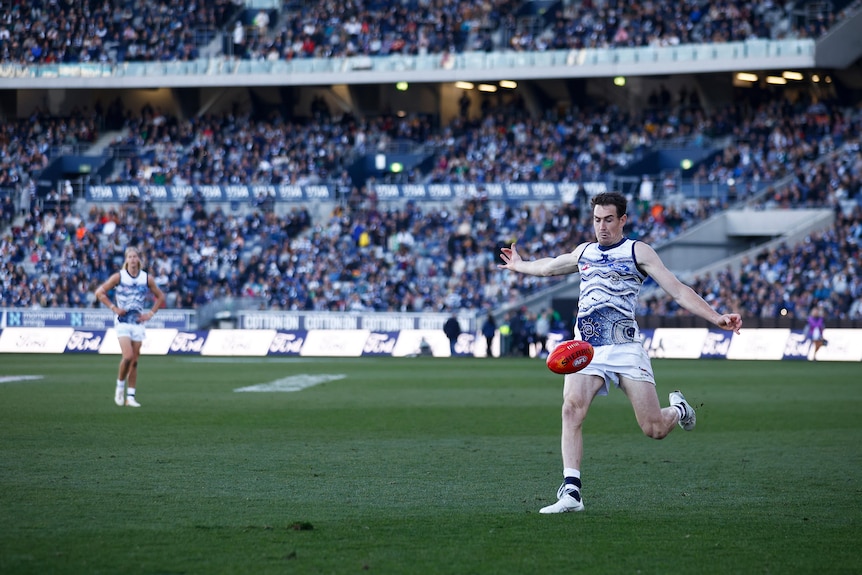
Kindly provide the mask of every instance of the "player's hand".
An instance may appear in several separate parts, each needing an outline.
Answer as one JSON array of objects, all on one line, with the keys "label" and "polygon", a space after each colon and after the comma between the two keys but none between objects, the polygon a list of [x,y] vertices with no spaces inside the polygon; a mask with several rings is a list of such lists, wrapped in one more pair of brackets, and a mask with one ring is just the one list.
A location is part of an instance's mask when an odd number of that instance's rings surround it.
[{"label": "player's hand", "polygon": [[505,264],[498,264],[498,268],[515,270],[515,266],[523,260],[518,253],[515,246],[516,244],[513,242],[510,247],[502,247],[500,256],[504,263]]},{"label": "player's hand", "polygon": [[743,323],[740,314],[726,314],[722,315],[717,325],[723,329],[735,332],[735,333],[739,334]]}]

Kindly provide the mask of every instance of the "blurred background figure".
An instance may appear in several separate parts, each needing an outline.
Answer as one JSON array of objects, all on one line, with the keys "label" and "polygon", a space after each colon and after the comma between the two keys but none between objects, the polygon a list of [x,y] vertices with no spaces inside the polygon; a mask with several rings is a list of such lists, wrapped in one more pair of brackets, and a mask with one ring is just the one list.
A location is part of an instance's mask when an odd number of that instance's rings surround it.
[{"label": "blurred background figure", "polygon": [[544,358],[548,356],[547,344],[548,336],[551,329],[551,324],[552,314],[551,310],[544,310],[537,315],[534,328],[535,338],[535,352],[537,357]]},{"label": "blurred background figure", "polygon": [[450,343],[450,352],[451,356],[456,356],[456,344],[458,339],[461,334],[461,328],[457,316],[453,313],[444,325],[444,332]]},{"label": "blurred background figure", "polygon": [[820,305],[816,305],[812,309],[809,315],[805,332],[806,335],[811,342],[813,347],[813,352],[811,358],[812,361],[816,361],[816,357],[818,350],[827,343],[824,337],[825,321],[823,315],[823,310]]},{"label": "blurred background figure", "polygon": [[481,330],[486,342],[486,357],[490,358],[494,357],[492,346],[497,328],[496,322],[491,312],[489,311],[483,324]]}]

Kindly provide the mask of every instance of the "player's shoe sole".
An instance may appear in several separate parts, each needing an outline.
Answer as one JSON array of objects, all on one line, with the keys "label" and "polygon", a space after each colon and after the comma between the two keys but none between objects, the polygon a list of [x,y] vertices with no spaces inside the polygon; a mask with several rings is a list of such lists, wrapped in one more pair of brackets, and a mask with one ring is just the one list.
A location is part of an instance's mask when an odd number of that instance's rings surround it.
[{"label": "player's shoe sole", "polygon": [[685,414],[678,422],[681,428],[687,431],[693,430],[696,424],[696,413],[694,409],[686,400],[683,394],[678,390],[669,393],[669,400],[671,405],[680,405],[684,408]]}]

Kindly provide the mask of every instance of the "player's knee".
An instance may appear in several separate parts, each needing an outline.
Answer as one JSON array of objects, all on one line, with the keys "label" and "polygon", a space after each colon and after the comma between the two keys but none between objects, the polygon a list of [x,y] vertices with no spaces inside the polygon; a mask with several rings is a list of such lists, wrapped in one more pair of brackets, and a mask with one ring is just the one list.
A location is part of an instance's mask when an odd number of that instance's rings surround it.
[{"label": "player's knee", "polygon": [[649,422],[641,423],[641,429],[646,436],[653,439],[660,440],[664,438],[668,435],[669,431],[661,422]]},{"label": "player's knee", "polygon": [[563,403],[562,410],[562,414],[563,420],[573,423],[581,423],[585,417],[587,408],[572,400],[565,399]]}]

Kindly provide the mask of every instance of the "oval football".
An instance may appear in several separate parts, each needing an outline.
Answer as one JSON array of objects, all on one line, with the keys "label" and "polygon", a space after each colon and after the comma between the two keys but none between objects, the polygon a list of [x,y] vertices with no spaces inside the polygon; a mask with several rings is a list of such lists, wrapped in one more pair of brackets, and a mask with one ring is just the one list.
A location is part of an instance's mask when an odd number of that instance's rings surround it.
[{"label": "oval football", "polygon": [[586,367],[592,361],[594,349],[590,343],[580,340],[570,340],[559,343],[548,356],[546,361],[549,369],[553,372],[559,374],[568,374],[575,373]]}]

